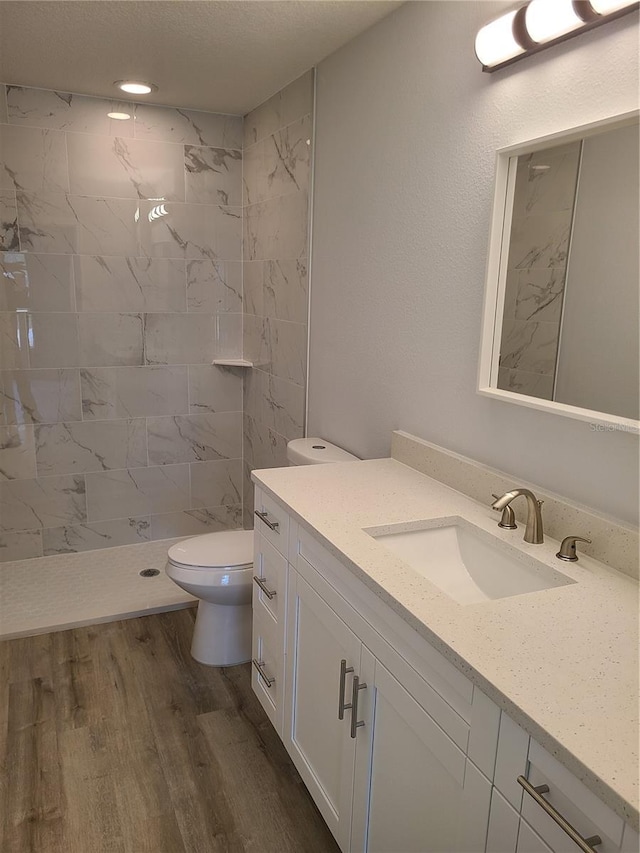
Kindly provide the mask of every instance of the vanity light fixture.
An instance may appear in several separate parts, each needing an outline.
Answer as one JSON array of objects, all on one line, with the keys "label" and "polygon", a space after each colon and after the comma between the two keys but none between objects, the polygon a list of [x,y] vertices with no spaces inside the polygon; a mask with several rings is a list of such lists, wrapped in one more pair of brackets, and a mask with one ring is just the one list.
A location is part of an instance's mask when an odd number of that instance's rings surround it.
[{"label": "vanity light fixture", "polygon": [[110,112],[106,114],[110,118],[115,120],[119,120],[123,121],[131,118],[130,114],[122,112]]},{"label": "vanity light fixture", "polygon": [[635,10],[640,6],[639,0],[531,0],[527,4],[505,14],[481,28],[476,36],[475,47],[476,56],[483,66],[483,71],[492,72],[511,64],[520,59]]},{"label": "vanity light fixture", "polygon": [[129,94],[138,95],[145,95],[155,91],[159,88],[154,84],[137,81],[125,80],[123,81],[117,81],[113,84],[121,90]]}]

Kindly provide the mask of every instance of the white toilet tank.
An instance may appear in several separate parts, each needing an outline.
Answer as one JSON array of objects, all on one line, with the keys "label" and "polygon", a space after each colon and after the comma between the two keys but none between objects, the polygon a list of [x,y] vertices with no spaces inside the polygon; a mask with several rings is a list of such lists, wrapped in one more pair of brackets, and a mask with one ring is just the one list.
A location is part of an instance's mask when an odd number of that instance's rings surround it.
[{"label": "white toilet tank", "polygon": [[294,466],[338,462],[359,461],[358,457],[318,437],[311,437],[292,440],[287,444],[287,458],[290,466]]}]

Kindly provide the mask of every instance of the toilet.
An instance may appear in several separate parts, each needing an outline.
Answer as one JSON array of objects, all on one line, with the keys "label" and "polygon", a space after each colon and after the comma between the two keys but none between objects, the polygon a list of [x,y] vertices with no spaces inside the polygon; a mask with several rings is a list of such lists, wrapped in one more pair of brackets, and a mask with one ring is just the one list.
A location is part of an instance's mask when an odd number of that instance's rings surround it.
[{"label": "toilet", "polygon": [[[190,653],[198,662],[212,666],[231,666],[249,661],[251,657],[253,548],[253,530],[231,530],[196,536],[182,541],[169,548],[166,569],[167,576],[188,593],[200,599]],[[358,460],[355,456],[323,439],[314,437],[289,441],[287,448],[287,458],[291,466]]]}]

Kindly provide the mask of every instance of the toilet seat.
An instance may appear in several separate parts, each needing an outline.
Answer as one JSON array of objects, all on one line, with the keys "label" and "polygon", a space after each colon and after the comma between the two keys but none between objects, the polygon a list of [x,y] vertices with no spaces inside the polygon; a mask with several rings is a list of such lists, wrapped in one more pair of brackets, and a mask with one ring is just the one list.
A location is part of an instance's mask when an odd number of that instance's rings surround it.
[{"label": "toilet seat", "polygon": [[174,567],[189,570],[207,572],[214,576],[218,572],[231,572],[249,569],[253,563],[253,531],[233,530],[200,535],[177,543],[168,550],[168,562]]}]

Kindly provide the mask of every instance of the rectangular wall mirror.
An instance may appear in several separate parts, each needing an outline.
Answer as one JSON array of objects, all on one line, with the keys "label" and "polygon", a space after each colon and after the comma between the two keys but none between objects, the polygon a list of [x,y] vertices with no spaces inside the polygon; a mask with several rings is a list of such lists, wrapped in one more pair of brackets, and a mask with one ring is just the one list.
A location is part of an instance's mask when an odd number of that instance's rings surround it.
[{"label": "rectangular wall mirror", "polygon": [[479,372],[479,392],[488,396],[631,432],[640,432],[639,267],[640,195],[638,111],[632,112],[498,151],[494,205],[489,251]]}]

